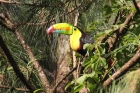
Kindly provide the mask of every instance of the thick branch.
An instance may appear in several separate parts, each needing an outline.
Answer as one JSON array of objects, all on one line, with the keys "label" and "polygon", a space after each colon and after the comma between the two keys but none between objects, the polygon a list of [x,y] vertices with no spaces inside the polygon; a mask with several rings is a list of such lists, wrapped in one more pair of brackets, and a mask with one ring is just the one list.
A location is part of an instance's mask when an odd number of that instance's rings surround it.
[{"label": "thick branch", "polygon": [[0,16],[0,25],[1,25],[12,31],[13,31],[15,27],[13,23],[9,20],[8,15],[6,13],[2,13],[1,11]]},{"label": "thick branch", "polygon": [[111,38],[110,36],[107,40],[107,44],[106,42],[107,46],[108,48],[109,46],[108,51],[108,52],[115,49],[116,45],[116,43],[117,43],[119,38],[123,37],[128,30],[129,24],[130,23],[132,18],[134,14],[134,12],[131,12],[126,19],[121,27],[114,30],[115,33],[114,33]]},{"label": "thick branch", "polygon": [[16,74],[18,78],[19,76],[19,78],[32,93],[35,89],[31,84],[28,80],[27,82],[27,80],[24,76],[22,72],[20,70],[18,66],[16,61],[15,61],[8,48],[4,42],[3,38],[2,38],[0,34],[0,45],[8,59],[10,63],[13,68],[13,69]]},{"label": "thick branch", "polygon": [[[31,49],[28,44],[26,44],[23,37],[20,32],[10,20],[8,20],[8,18],[1,16],[0,15],[0,19],[3,19],[1,20],[0,20],[0,24],[3,25],[11,31],[13,31],[15,35],[15,36],[18,40],[26,52],[29,57],[31,61],[34,61],[32,63],[35,68],[36,69],[41,80],[45,90],[47,92],[50,90],[49,85],[49,83],[44,72],[43,71],[43,70],[39,63],[36,59]],[[2,14],[1,12],[0,14]]]},{"label": "thick branch", "polygon": [[138,13],[140,13],[140,9],[139,11],[140,7],[140,2],[137,3],[135,0],[133,0],[133,3]]},{"label": "thick branch", "polygon": [[15,35],[24,49],[28,55],[30,59],[31,60],[33,65],[38,72],[38,74],[41,80],[43,85],[47,92],[49,89],[49,83],[44,72],[43,73],[43,68],[42,68],[37,60],[34,55],[31,49],[28,44],[26,44],[23,37],[19,32],[16,28],[16,30],[14,32]]},{"label": "thick branch", "polygon": [[[134,17],[136,14],[137,16],[137,13],[134,15],[134,11],[132,11],[127,17],[123,24],[123,25],[118,28],[114,29],[114,34],[113,34],[111,38],[110,36],[107,40],[107,44],[106,42],[108,48],[107,51],[108,52],[114,50],[116,46],[117,41],[118,43],[119,38],[122,38],[128,30],[128,28],[129,28],[132,17]],[[140,5],[139,1],[137,4],[135,0],[133,0],[134,5],[137,10],[138,13],[139,11]],[[102,39],[103,43],[105,41],[106,37]]]},{"label": "thick branch", "polygon": [[139,62],[140,58],[140,48],[133,57],[123,66],[115,73],[103,83],[104,88],[105,87],[111,84],[112,81],[118,78],[127,72],[129,68],[133,66],[137,63]]}]

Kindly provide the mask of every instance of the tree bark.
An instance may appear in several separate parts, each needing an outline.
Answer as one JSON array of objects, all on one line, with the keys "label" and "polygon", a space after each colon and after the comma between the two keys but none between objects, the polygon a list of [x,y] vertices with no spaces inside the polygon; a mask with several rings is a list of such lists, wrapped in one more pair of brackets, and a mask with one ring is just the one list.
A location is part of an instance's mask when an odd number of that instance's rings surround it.
[{"label": "tree bark", "polygon": [[43,73],[43,68],[42,68],[37,60],[34,55],[31,49],[28,44],[27,45],[23,37],[18,29],[14,23],[10,20],[9,19],[7,16],[7,14],[1,13],[0,14],[0,24],[14,33],[16,38],[17,38],[19,42],[22,46],[23,48],[26,52],[32,62],[32,63],[34,67],[37,71],[41,81],[45,90],[45,92],[49,93],[47,92],[51,93],[51,92],[50,88],[49,83],[44,72]]},{"label": "tree bark", "polygon": [[137,63],[139,62],[140,58],[140,48],[133,57],[126,63],[115,73],[104,82],[103,85],[105,87],[111,84],[111,82],[121,76],[127,72],[129,68],[133,66]]}]

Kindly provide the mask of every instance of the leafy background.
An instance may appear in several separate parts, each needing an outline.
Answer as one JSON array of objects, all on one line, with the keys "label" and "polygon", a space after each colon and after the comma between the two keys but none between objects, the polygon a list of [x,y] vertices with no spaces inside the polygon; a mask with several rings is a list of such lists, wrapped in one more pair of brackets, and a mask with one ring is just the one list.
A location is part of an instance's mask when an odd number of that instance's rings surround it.
[{"label": "leafy background", "polygon": [[[50,89],[53,89],[58,83],[68,72],[72,70],[73,66],[72,58],[72,54],[71,50],[69,46],[68,36],[54,34],[50,36],[46,35],[46,30],[51,24],[62,22],[66,22],[74,24],[76,14],[79,13],[77,22],[77,26],[85,32],[91,34],[95,40],[94,44],[86,46],[91,53],[90,48],[96,48],[94,55],[90,54],[85,60],[83,64],[84,68],[83,73],[78,78],[74,78],[72,74],[68,74],[68,77],[57,87],[56,92],[60,93],[75,93],[77,92],[82,93],[82,91],[89,93],[103,92],[110,93],[126,92],[127,93],[138,93],[139,89],[139,63],[130,68],[125,75],[113,82],[111,86],[104,90],[103,83],[107,78],[113,74],[110,70],[114,67],[108,67],[108,62],[111,58],[115,63],[117,70],[118,70],[127,62],[132,58],[138,49],[139,41],[139,14],[137,13],[132,1],[130,0],[73,0],[27,0],[7,1],[3,0],[1,1],[0,13],[3,13],[9,15],[9,20],[15,24],[15,29],[16,27],[24,38],[25,43],[29,45],[36,59],[39,63],[46,76],[49,83]],[[29,56],[20,43],[15,35],[12,30],[7,29],[2,23],[4,21],[0,21],[0,34],[4,40],[13,57],[16,61],[20,69],[24,75],[27,80],[34,86],[36,91],[45,91],[44,87],[41,80],[36,68],[34,68],[33,63],[34,61],[29,58]],[[23,83],[18,77],[13,70],[13,68],[10,64],[3,50],[0,47],[0,92],[11,93],[25,93],[29,91]],[[135,12],[135,16],[133,17],[131,22],[128,28],[126,25],[127,30],[125,34],[118,38],[118,41],[116,45],[112,50],[107,53],[105,51],[109,48],[105,45],[107,41],[101,42],[101,39],[104,37],[108,38],[113,36],[114,29],[119,27],[123,25],[123,23],[127,17],[132,11]],[[76,58],[78,62],[84,59],[77,54]],[[114,20],[118,17],[117,21]],[[62,68],[58,67],[62,66]]]}]

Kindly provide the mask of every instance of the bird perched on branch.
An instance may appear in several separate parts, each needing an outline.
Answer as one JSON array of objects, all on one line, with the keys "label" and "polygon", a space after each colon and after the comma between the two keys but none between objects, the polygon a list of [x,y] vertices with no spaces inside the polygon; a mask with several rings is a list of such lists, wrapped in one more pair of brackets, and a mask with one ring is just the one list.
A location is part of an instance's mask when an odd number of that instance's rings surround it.
[{"label": "bird perched on branch", "polygon": [[[90,35],[83,32],[78,28],[77,27],[67,23],[58,23],[56,24],[55,24],[49,27],[47,31],[47,34],[57,33],[60,34],[70,35],[70,45],[72,49],[73,50],[84,56],[87,54],[87,50],[85,48],[84,50],[84,45],[88,43],[89,44],[93,44],[94,42],[93,38]],[[110,66],[114,63],[113,62],[111,59],[108,64],[110,68]],[[93,50],[94,52],[94,49]]]},{"label": "bird perched on branch", "polygon": [[94,42],[93,38],[89,35],[83,32],[78,28],[77,27],[67,23],[59,23],[55,24],[49,27],[48,31],[47,29],[47,34],[56,33],[61,34],[70,35],[70,45],[72,49],[73,50],[84,56],[86,55],[87,51],[87,50],[83,48],[84,44],[91,43],[89,44],[93,44]]}]

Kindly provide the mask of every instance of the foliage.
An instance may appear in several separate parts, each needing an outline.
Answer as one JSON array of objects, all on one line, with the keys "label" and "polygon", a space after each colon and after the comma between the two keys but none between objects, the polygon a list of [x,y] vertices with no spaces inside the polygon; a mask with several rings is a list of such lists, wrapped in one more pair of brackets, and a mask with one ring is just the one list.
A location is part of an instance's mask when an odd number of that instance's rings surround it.
[{"label": "foliage", "polygon": [[[88,49],[89,55],[83,63],[82,65],[84,68],[83,72],[78,79],[72,79],[70,75],[70,79],[65,89],[65,91],[72,93],[76,93],[80,91],[84,88],[90,93],[94,93],[98,92],[103,93],[104,91],[107,93],[116,93],[124,91],[128,93],[128,89],[132,86],[127,86],[134,82],[134,86],[136,86],[133,91],[137,91],[139,87],[135,82],[139,79],[137,74],[132,74],[134,70],[138,68],[138,64],[130,69],[129,70],[126,76],[122,77],[113,83],[110,87],[105,90],[103,90],[102,84],[107,78],[113,74],[112,71],[113,66],[108,66],[109,59],[111,59],[116,63],[112,64],[117,67],[117,69],[121,68],[124,64],[132,58],[138,48],[140,36],[139,27],[140,29],[139,20],[139,16],[134,16],[133,20],[128,28],[127,26],[128,31],[120,38],[118,40],[116,47],[112,50],[106,53],[107,48],[106,47],[106,42],[108,41],[101,42],[102,37],[111,37],[113,34],[115,29],[123,25],[123,23],[126,18],[132,11],[136,12],[136,11],[131,0],[17,0],[18,4],[12,3],[11,4],[5,3],[1,3],[0,12],[8,12],[12,21],[16,26],[22,34],[24,38],[26,43],[30,46],[36,58],[40,63],[43,68],[48,70],[49,72],[54,74],[57,68],[56,64],[58,56],[57,52],[58,52],[57,48],[59,43],[58,39],[60,35],[46,36],[46,28],[50,25],[54,23],[63,22],[68,22],[73,24],[75,14],[78,10],[79,13],[78,24],[77,26],[85,32],[91,34],[96,42],[83,47]],[[0,28],[0,34],[4,39],[12,55],[17,62],[19,67],[27,79],[30,80],[33,85],[36,89],[35,92],[42,91],[43,87],[37,72],[32,65],[34,60],[30,60],[27,54],[18,41],[13,32],[9,30],[2,26]],[[13,70],[13,69],[9,63],[7,58],[4,54],[0,47],[0,79],[3,75],[5,77],[0,80],[0,84],[10,87],[8,89],[4,88],[0,88],[0,92],[13,93],[19,93],[19,90],[13,89],[18,87],[24,90],[20,93],[26,93],[25,91],[26,89],[23,83],[18,79]],[[52,76],[49,76],[47,71],[46,76],[51,82],[50,86],[54,86]],[[92,48],[95,48],[94,55],[92,53]],[[131,81],[134,75],[136,81]],[[118,20],[116,22],[115,19],[118,15]],[[129,81],[128,75],[131,79]],[[122,87],[127,88],[123,90]],[[77,56],[77,61],[79,58]]]},{"label": "foliage", "polygon": [[[132,24],[124,37],[120,39],[116,48],[112,51],[110,51],[107,55],[106,52],[106,47],[104,41],[103,43],[98,40],[104,36],[109,36],[113,34],[114,28],[117,28],[121,26],[120,24],[123,24],[124,20],[131,11],[134,11],[134,8],[132,8],[133,4],[134,3],[128,0],[126,1],[118,0],[117,2],[116,0],[110,1],[108,4],[108,0],[105,0],[103,8],[104,10],[102,15],[101,18],[99,16],[97,17],[103,20],[98,22],[101,22],[97,24],[96,20],[91,21],[93,22],[87,21],[84,22],[90,22],[87,24],[93,24],[87,29],[90,29],[91,33],[95,33],[95,41],[94,45],[85,46],[88,48],[88,47],[91,48],[91,47],[96,49],[94,53],[94,55],[89,55],[89,57],[84,61],[83,66],[85,67],[83,73],[78,79],[74,80],[67,85],[66,89],[71,86],[73,86],[72,89],[72,93],[75,93],[86,87],[89,93],[96,93],[103,92],[102,90],[102,86],[101,86],[105,78],[106,78],[112,74],[111,70],[113,67],[111,69],[107,64],[111,58],[115,63],[115,67],[116,65],[117,69],[121,68],[124,64],[126,62],[130,60],[130,59],[135,53],[139,44],[139,39],[140,39],[138,27],[137,25],[139,24],[139,19],[135,20],[136,24]],[[124,91],[126,92],[131,86],[128,86],[127,82],[130,82],[126,80],[125,80],[125,76],[124,79],[121,81],[123,84],[123,86],[120,84],[117,85],[117,83],[111,85],[113,86],[109,88],[111,89],[109,90],[107,90],[106,93],[118,93],[123,91],[123,89],[119,87],[127,87]],[[115,17],[118,15],[116,14],[120,11],[124,11],[123,14],[127,16],[121,18],[114,24]],[[90,13],[92,12],[89,12],[89,14],[83,14],[86,20],[91,20],[90,16],[89,18]],[[137,66],[136,66],[131,69],[133,70],[138,68]],[[94,16],[96,15],[91,15],[93,16],[92,18],[98,18]],[[111,57],[107,60],[105,58],[107,57]],[[138,88],[135,88],[134,91],[137,91]],[[134,77],[129,75],[131,79],[132,77]],[[98,24],[100,28],[98,28]],[[90,52],[91,52],[90,48],[89,51]],[[90,8],[89,10],[86,11],[90,11]],[[99,31],[96,30],[100,29],[99,30]],[[123,80],[124,80],[126,81],[124,82]]]}]

